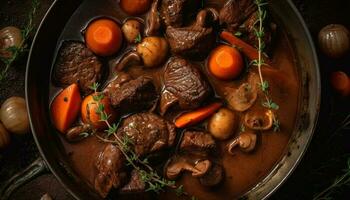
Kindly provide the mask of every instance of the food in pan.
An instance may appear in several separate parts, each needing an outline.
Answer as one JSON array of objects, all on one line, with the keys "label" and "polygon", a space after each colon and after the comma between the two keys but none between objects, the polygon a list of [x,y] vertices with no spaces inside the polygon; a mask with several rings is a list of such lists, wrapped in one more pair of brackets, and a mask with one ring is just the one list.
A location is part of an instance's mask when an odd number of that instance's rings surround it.
[{"label": "food in pan", "polygon": [[140,195],[144,198],[177,199],[233,199],[239,197],[252,188],[268,174],[283,154],[294,129],[299,97],[299,78],[290,41],[282,26],[277,26],[266,5],[258,0],[197,1],[193,0],[169,0],[139,1],[135,4],[122,0],[114,5],[118,18],[111,16],[91,16],[91,21],[86,21],[86,27],[77,27],[78,32],[84,34],[81,41],[63,40],[59,46],[53,68],[51,89],[52,93],[50,107],[52,122],[57,131],[73,168],[82,179],[103,198],[110,197],[127,198],[131,195]]}]

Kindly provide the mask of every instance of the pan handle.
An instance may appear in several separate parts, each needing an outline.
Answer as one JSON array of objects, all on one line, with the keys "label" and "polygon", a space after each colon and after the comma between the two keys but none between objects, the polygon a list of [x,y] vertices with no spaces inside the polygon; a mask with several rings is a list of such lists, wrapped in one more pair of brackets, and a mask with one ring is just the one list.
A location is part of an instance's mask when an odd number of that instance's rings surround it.
[{"label": "pan handle", "polygon": [[7,181],[1,189],[0,192],[0,200],[5,200],[9,199],[13,191],[14,191],[21,186],[37,177],[38,176],[49,171],[46,164],[44,160],[40,157],[27,167],[27,168],[13,176],[10,180]]}]

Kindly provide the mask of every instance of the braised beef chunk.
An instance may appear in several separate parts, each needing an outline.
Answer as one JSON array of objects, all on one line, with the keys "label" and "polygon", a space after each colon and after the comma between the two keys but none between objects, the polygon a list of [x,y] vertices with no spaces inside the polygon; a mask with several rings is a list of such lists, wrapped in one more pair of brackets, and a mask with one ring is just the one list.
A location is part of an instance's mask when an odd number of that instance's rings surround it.
[{"label": "braised beef chunk", "polygon": [[120,193],[137,193],[145,191],[146,187],[145,183],[142,180],[140,175],[137,170],[132,170],[131,173],[129,182],[124,186],[120,189]]},{"label": "braised beef chunk", "polygon": [[123,171],[124,158],[120,150],[115,146],[109,143],[105,148],[100,154],[97,158],[95,165],[97,171],[94,184],[94,187],[99,194],[103,197],[106,197],[109,192],[113,187],[118,188],[123,185],[126,181],[127,177],[125,171]]},{"label": "braised beef chunk", "polygon": [[155,87],[151,79],[147,77],[143,76],[137,78],[133,80],[130,76],[124,73],[120,73],[118,77],[109,84],[104,92],[107,92],[110,98],[112,106],[117,109],[122,113],[139,111],[150,108],[154,104],[158,97]]},{"label": "braised beef chunk", "polygon": [[209,21],[216,21],[218,15],[215,9],[206,9],[199,12],[197,16],[196,22],[191,26],[178,28],[171,26],[167,27],[166,32],[167,38],[171,48],[172,53],[180,55],[194,59],[201,59],[207,56],[210,51],[214,47],[216,38],[215,39],[215,34],[212,27],[207,25]]},{"label": "braised beef chunk", "polygon": [[118,136],[122,137],[127,136],[131,140],[134,147],[134,152],[140,156],[156,152],[167,147],[170,147],[174,142],[176,134],[174,125],[153,113],[140,113],[129,116],[123,121],[121,126],[118,130]]},{"label": "braised beef chunk", "polygon": [[226,27],[228,31],[233,32],[237,31],[238,27],[253,13],[257,10],[257,6],[255,4],[253,0],[228,0],[220,11],[219,16],[220,20],[220,24],[225,26]]},{"label": "braised beef chunk", "polygon": [[197,65],[193,64],[186,60],[182,58],[178,57],[172,57],[167,64],[165,69],[164,76],[164,88],[161,97],[160,110],[163,115],[167,110],[167,109],[176,104],[182,109],[193,109],[199,106],[211,93],[211,88],[209,84],[203,77],[203,76],[199,70]]},{"label": "braised beef chunk", "polygon": [[183,135],[182,140],[180,144],[180,150],[191,151],[207,151],[212,149],[216,147],[216,145],[215,141],[211,135],[211,134],[200,131],[185,131]]},{"label": "braised beef chunk", "polygon": [[165,25],[165,26],[180,27],[182,26],[185,18],[185,15],[188,14],[193,13],[200,5],[200,3],[196,0],[162,0],[160,11],[160,14]]},{"label": "braised beef chunk", "polygon": [[93,91],[89,88],[94,83],[100,81],[102,70],[102,64],[94,54],[83,44],[79,42],[64,42],[61,47],[59,51],[55,65],[54,72],[54,79],[56,83],[60,86],[65,87],[69,85],[74,83],[78,83],[81,90],[86,94],[87,94]]},{"label": "braised beef chunk", "polygon": [[217,185],[221,183],[224,178],[224,171],[223,167],[217,164],[214,164],[208,172],[203,176],[199,178],[199,182],[203,185],[205,186],[212,187]]},{"label": "braised beef chunk", "polygon": [[146,20],[146,24],[145,35],[147,36],[151,36],[158,35],[161,28],[161,19],[158,12],[158,8],[160,0],[154,0],[152,4],[151,9],[148,14]]}]

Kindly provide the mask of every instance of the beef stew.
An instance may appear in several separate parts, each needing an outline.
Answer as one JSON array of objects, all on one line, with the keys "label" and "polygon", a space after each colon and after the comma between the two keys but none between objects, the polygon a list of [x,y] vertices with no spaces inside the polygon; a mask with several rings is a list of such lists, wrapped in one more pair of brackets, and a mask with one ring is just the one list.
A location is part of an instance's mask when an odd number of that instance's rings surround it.
[{"label": "beef stew", "polygon": [[[269,172],[282,155],[292,133],[298,108],[299,83],[297,70],[293,60],[293,52],[286,33],[280,30],[274,39],[278,45],[273,47],[270,53],[273,66],[262,67],[262,73],[269,84],[269,95],[279,109],[268,108],[262,104],[266,95],[260,89],[258,68],[250,65],[249,59],[241,53],[246,61],[245,70],[236,78],[226,81],[221,80],[213,75],[208,69],[208,53],[212,51],[219,45],[228,44],[218,37],[220,31],[227,30],[236,33],[223,23],[212,19],[203,21],[209,22],[214,39],[193,40],[193,46],[177,51],[173,47],[170,34],[182,29],[177,35],[191,34],[198,21],[198,15],[186,17],[193,23],[183,20],[173,28],[164,21],[160,26],[158,36],[166,39],[170,47],[170,52],[165,62],[151,68],[143,66],[142,61],[121,69],[116,68],[125,54],[135,50],[137,45],[125,43],[121,50],[114,55],[107,57],[94,55],[102,61],[101,67],[109,73],[108,79],[98,72],[99,79],[89,79],[92,85],[97,82],[103,84],[98,88],[104,98],[108,98],[117,116],[114,121],[116,137],[121,138],[126,134],[131,141],[130,146],[137,156],[149,158],[150,164],[160,176],[164,176],[165,164],[168,160],[178,156],[185,156],[192,168],[197,169],[196,165],[206,163],[200,161],[207,160],[210,164],[203,176],[197,177],[185,171],[176,180],[176,186],[184,187],[185,195],[178,197],[170,186],[157,196],[162,199],[179,199],[196,197],[198,199],[228,199],[237,198],[256,184]],[[113,142],[113,137],[104,137],[104,130],[91,129],[93,130],[80,133],[87,137],[74,143],[61,136],[62,142],[76,172],[104,198],[110,193],[110,197],[127,198],[126,193],[138,194],[145,192],[149,186],[128,163],[120,151],[120,147]],[[208,130],[209,118],[214,112],[195,124],[184,128],[175,127],[177,119],[184,114],[193,112],[214,102],[221,102],[225,108],[235,113],[239,119],[239,126],[228,140],[215,140]],[[258,138],[254,150],[248,153],[237,148],[229,148],[231,140],[236,140],[248,130]],[[212,9],[219,13],[230,2],[219,1],[214,4],[210,1],[201,8],[190,11],[183,10],[182,16],[188,15],[192,12],[200,13]],[[100,3],[114,6],[115,15],[96,18],[112,18],[121,26],[123,20],[135,17],[124,14],[117,3]],[[255,130],[255,126],[263,126],[265,121],[258,117],[265,117],[263,110],[273,113],[277,117],[272,118],[272,126],[263,130]],[[52,99],[67,85],[56,81],[54,74],[51,89]],[[83,96],[95,94],[91,88],[80,86],[80,78],[71,83],[78,83]],[[56,61],[63,58],[64,45],[59,45]],[[139,16],[144,25],[152,13],[152,10],[147,14]],[[84,126],[85,122],[77,118],[72,126]],[[246,42],[254,46],[256,42],[247,35]],[[174,36],[175,42],[181,42],[182,38]],[[83,31],[85,27],[76,27],[77,32]],[[54,65],[54,70],[58,70],[59,65]],[[185,36],[183,43],[188,42]],[[63,37],[63,41],[71,39]],[[85,42],[82,37],[79,42]],[[203,30],[208,28],[206,24]]]}]

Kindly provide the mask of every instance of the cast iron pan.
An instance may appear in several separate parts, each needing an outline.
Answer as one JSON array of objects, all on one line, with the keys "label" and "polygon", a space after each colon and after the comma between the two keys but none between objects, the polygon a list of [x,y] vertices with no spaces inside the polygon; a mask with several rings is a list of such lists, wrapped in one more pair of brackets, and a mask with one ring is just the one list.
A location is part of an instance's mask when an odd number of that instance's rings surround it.
[{"label": "cast iron pan", "polygon": [[[79,7],[90,1],[101,2],[97,0],[76,0],[56,0],[51,6],[40,25],[33,42],[30,53],[27,65],[26,80],[26,98],[32,131],[34,138],[42,157],[35,162],[27,169],[10,180],[1,191],[0,196],[1,199],[7,199],[13,190],[17,187],[43,172],[49,172],[53,173],[66,189],[77,199],[100,199],[100,197],[81,180],[71,168],[57,136],[50,122],[49,109],[49,96],[50,74],[53,59],[54,59],[56,47],[60,39],[62,31],[72,15],[80,15]],[[302,87],[300,96],[299,115],[297,119],[295,130],[291,139],[285,155],[266,178],[243,196],[248,199],[265,199],[271,195],[287,178],[293,171],[305,152],[314,132],[316,126],[320,104],[320,94],[321,90],[320,77],[317,58],[312,40],[306,26],[297,10],[290,0],[271,0],[269,5],[274,16],[282,27],[286,30],[294,46],[297,62],[298,69],[300,74]],[[90,11],[99,13],[98,6]],[[106,10],[104,15],[109,15],[110,11]]]}]

